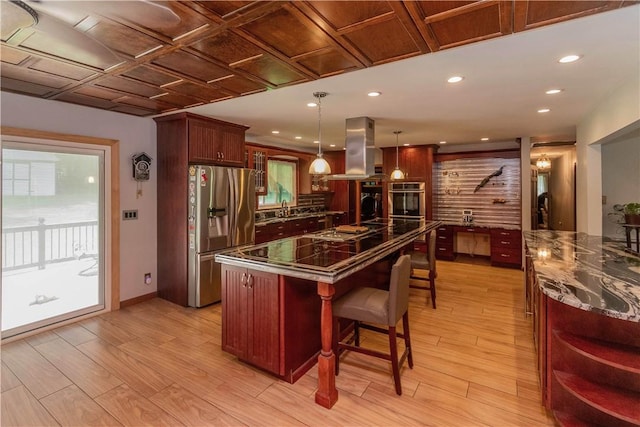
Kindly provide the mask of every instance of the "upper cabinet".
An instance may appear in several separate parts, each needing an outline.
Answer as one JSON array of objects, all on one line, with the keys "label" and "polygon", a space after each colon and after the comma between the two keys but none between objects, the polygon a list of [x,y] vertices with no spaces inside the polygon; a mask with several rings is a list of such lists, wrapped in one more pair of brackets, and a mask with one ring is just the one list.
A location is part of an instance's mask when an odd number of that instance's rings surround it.
[{"label": "upper cabinet", "polygon": [[264,148],[247,145],[246,156],[246,162],[245,166],[255,170],[255,179],[256,195],[267,195],[268,161],[268,151]]},{"label": "upper cabinet", "polygon": [[245,151],[244,147],[245,133],[247,127],[188,113],[179,113],[177,114],[155,118],[159,133],[164,132],[169,134],[176,140],[171,143],[186,146],[188,154],[188,162],[192,164],[211,164],[243,167],[245,162]]}]

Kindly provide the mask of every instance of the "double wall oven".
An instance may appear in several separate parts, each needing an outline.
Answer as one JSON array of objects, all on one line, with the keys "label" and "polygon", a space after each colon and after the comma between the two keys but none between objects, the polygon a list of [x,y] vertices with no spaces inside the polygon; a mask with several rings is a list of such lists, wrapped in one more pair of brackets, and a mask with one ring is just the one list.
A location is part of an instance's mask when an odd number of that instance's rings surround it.
[{"label": "double wall oven", "polygon": [[425,182],[391,182],[389,188],[388,196],[389,212],[389,217],[391,220],[396,219],[420,220],[424,224],[426,215]]}]

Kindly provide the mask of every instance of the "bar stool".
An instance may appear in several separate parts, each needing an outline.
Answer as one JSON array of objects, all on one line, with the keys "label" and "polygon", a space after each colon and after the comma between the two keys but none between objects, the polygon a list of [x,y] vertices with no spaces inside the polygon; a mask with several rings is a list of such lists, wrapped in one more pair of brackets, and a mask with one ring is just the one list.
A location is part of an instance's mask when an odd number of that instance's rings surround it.
[{"label": "bar stool", "polygon": [[[333,348],[336,359],[335,369],[337,375],[339,371],[339,355],[342,350],[349,350],[391,361],[396,393],[402,395],[399,370],[406,358],[411,369],[413,365],[408,317],[409,286],[411,266],[411,260],[409,255],[404,255],[399,257],[392,268],[390,282],[389,291],[365,287],[357,287],[336,300],[333,306],[333,319],[334,327]],[[386,334],[389,338],[390,352],[386,353],[371,349],[360,347],[359,327]],[[355,321],[353,338],[347,342],[340,342],[339,318],[349,319]],[[397,337],[404,339],[405,349],[402,356],[398,359]],[[403,324],[403,333],[396,333],[396,325],[402,317]],[[369,324],[386,325],[387,329]],[[355,345],[350,345],[353,340]]]},{"label": "bar stool", "polygon": [[411,280],[427,281],[423,277],[415,275],[415,269],[428,270],[428,280],[430,284],[429,286],[417,285],[411,284],[410,287],[420,289],[430,290],[431,302],[434,309],[436,308],[436,291],[435,280],[437,276],[436,267],[436,235],[435,230],[429,233],[427,252],[426,254],[419,251],[414,251],[410,253],[411,259]]}]

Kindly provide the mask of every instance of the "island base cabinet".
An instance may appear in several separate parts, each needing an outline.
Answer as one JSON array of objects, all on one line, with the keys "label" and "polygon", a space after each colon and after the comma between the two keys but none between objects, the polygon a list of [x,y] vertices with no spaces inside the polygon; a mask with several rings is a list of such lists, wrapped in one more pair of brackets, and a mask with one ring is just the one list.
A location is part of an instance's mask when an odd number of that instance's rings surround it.
[{"label": "island base cabinet", "polygon": [[223,308],[222,313],[222,349],[253,365],[278,375],[282,375],[280,368],[280,347],[278,275],[234,266],[222,265],[223,284],[222,289]]}]

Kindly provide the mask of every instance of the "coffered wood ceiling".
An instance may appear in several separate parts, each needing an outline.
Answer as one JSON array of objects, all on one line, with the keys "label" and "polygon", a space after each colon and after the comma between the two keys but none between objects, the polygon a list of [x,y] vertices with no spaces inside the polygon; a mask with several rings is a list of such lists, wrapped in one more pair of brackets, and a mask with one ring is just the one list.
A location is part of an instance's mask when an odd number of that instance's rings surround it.
[{"label": "coffered wood ceiling", "polygon": [[278,1],[178,1],[155,2],[139,1],[107,2],[44,1],[27,3],[37,14],[38,22],[32,25],[33,19],[16,5],[2,0],[1,90],[140,116],[149,116],[306,82],[548,25],[637,3],[626,1]]}]

